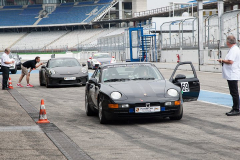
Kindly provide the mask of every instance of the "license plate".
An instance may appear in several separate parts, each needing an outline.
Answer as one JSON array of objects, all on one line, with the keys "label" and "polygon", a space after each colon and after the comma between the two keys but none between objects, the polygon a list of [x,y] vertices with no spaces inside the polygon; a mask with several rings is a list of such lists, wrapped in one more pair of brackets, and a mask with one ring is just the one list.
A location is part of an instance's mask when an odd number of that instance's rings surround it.
[{"label": "license plate", "polygon": [[161,107],[159,106],[154,106],[150,107],[135,107],[135,113],[149,113],[160,112],[161,111]]},{"label": "license plate", "polygon": [[76,80],[76,77],[64,77],[64,80]]}]

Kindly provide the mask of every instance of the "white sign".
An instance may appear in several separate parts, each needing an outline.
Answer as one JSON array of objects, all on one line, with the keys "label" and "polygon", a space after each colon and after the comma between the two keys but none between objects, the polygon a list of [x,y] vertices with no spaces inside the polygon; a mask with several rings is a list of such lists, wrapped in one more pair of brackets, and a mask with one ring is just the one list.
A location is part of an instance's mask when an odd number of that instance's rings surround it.
[{"label": "white sign", "polygon": [[189,83],[187,82],[181,82],[181,86],[182,92],[190,92]]}]

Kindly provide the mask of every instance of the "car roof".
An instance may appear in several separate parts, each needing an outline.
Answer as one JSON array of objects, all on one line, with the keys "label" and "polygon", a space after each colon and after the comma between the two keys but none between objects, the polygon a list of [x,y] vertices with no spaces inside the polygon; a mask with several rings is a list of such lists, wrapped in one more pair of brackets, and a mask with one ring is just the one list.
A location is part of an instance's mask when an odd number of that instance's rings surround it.
[{"label": "car roof", "polygon": [[102,69],[104,67],[112,66],[125,65],[138,64],[147,64],[154,65],[152,63],[148,62],[125,62],[121,63],[114,63],[101,65]]},{"label": "car roof", "polygon": [[95,53],[92,55],[99,54],[110,54],[108,53]]},{"label": "car roof", "polygon": [[62,59],[77,59],[73,57],[58,57],[56,58],[52,58],[49,60]]}]

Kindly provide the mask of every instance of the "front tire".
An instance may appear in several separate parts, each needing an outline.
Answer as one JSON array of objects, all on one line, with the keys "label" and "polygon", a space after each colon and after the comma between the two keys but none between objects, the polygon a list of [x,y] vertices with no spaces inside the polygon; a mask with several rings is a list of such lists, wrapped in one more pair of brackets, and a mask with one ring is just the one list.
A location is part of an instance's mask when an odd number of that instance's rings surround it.
[{"label": "front tire", "polygon": [[102,102],[103,101],[99,100],[99,106],[98,104],[99,108],[98,113],[99,120],[101,124],[105,124],[108,123],[108,122],[103,111]]},{"label": "front tire", "polygon": [[172,120],[181,120],[183,116],[183,107],[181,110],[181,114],[177,116],[168,117]]},{"label": "front tire", "polygon": [[39,76],[39,80],[40,86],[44,86],[46,84],[42,83],[42,78],[43,77]]},{"label": "front tire", "polygon": [[86,115],[89,116],[93,116],[94,115],[94,111],[90,108],[88,100],[88,97],[86,93],[85,98],[85,107]]},{"label": "front tire", "polygon": [[17,72],[17,66],[15,66],[15,70],[11,71],[12,74],[16,74]]},{"label": "front tire", "polygon": [[48,79],[46,77],[45,84],[46,88],[50,88],[49,87]]}]

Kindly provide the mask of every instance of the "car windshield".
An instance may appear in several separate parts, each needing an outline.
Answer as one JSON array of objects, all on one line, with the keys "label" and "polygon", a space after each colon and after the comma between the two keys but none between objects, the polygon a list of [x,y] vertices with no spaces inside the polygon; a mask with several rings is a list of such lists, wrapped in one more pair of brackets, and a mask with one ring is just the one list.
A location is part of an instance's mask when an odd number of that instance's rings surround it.
[{"label": "car windshield", "polygon": [[17,59],[17,54],[9,54],[9,58],[10,58],[13,59],[11,58]]},{"label": "car windshield", "polygon": [[48,64],[48,68],[63,67],[73,67],[80,66],[79,62],[75,59],[52,59],[50,60],[49,60]]},{"label": "car windshield", "polygon": [[93,57],[94,59],[103,58],[110,58],[112,57],[108,54],[94,54]]},{"label": "car windshield", "polygon": [[102,82],[109,82],[124,81],[128,81],[147,80],[160,80],[164,79],[160,72],[159,71],[156,67],[150,64],[133,64],[129,65],[121,65],[117,66],[104,68],[102,74]]}]

